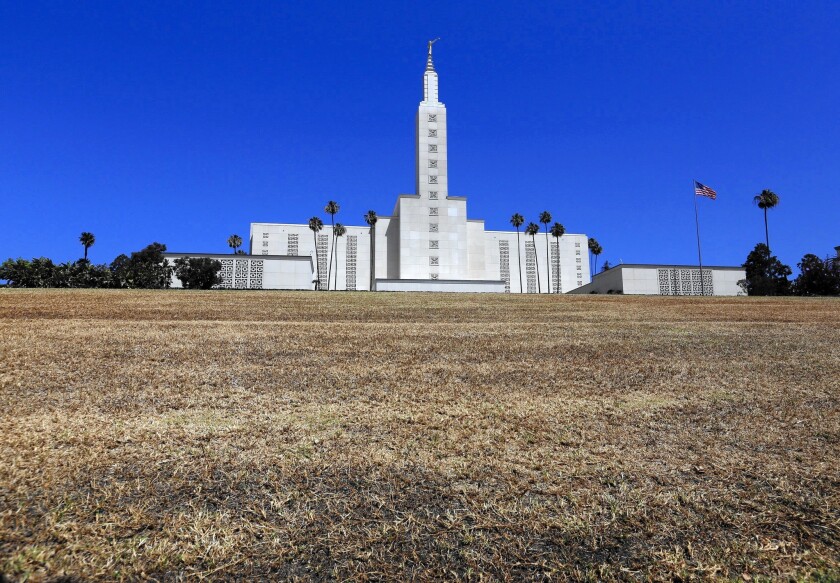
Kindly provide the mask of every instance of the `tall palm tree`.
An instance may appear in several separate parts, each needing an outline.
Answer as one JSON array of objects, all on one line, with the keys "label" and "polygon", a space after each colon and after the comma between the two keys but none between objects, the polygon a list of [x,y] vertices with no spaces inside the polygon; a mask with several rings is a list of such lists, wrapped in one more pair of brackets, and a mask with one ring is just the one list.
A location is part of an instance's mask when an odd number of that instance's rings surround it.
[{"label": "tall palm tree", "polygon": [[[590,276],[590,281],[594,276],[597,269],[597,257],[602,253],[603,249],[601,245],[593,238],[588,238],[588,246],[591,256],[594,256],[594,266],[591,271]],[[592,260],[590,260],[590,264],[592,264]]]},{"label": "tall palm tree", "polygon": [[331,272],[335,247],[335,235],[334,216],[340,209],[339,205],[334,201],[329,201],[324,208],[326,213],[330,214],[331,222],[331,237],[332,241],[331,250],[329,257],[328,277],[327,286],[327,290],[330,290]]},{"label": "tall palm tree", "polygon": [[236,254],[238,248],[242,245],[243,241],[239,235],[233,234],[227,240],[228,245],[234,250],[234,254]]},{"label": "tall palm tree", "polygon": [[[334,229],[334,234],[335,240],[345,235],[347,229],[340,223],[336,223]],[[336,248],[335,254],[336,275],[335,277],[334,290],[337,290],[337,283],[339,267],[338,254],[338,248]]]},{"label": "tall palm tree", "polygon": [[525,221],[524,217],[518,213],[516,213],[511,217],[510,222],[517,230],[517,253],[519,273],[520,283],[520,293],[524,293],[524,287],[522,279],[521,264],[521,256],[520,235],[519,230]]},{"label": "tall palm tree", "polygon": [[534,247],[535,253],[535,264],[537,283],[537,293],[541,293],[541,286],[540,282],[538,260],[538,256],[536,252],[535,239],[535,235],[539,233],[539,227],[536,223],[530,222],[527,226],[525,230],[526,234],[532,236],[532,243]]},{"label": "tall palm tree", "polygon": [[551,234],[555,239],[556,250],[556,254],[558,261],[558,275],[556,283],[556,293],[560,293],[561,283],[560,277],[559,260],[560,256],[559,243],[560,238],[565,234],[565,229],[563,225],[556,221],[551,228]]},{"label": "tall palm tree", "polygon": [[767,211],[777,206],[779,202],[779,196],[769,189],[765,189],[759,194],[754,196],[753,201],[758,207],[764,211],[765,232],[766,240],[766,244],[769,250],[769,235],[767,215]]},{"label": "tall palm tree", "polygon": [[319,255],[318,250],[317,233],[323,228],[323,221],[318,217],[316,216],[309,219],[308,223],[309,227],[313,232],[313,236],[315,244],[316,264],[316,290],[321,290]]},{"label": "tall palm tree", "polygon": [[84,259],[87,260],[88,256],[88,249],[95,244],[95,237],[92,233],[88,232],[82,232],[79,240],[84,248]]},{"label": "tall palm tree", "polygon": [[378,220],[377,214],[373,210],[369,210],[364,216],[365,223],[370,227],[369,231],[370,235],[370,279],[369,290],[374,292],[375,274],[375,226]]},{"label": "tall palm tree", "polygon": [[594,237],[589,237],[589,239],[586,243],[587,247],[589,247],[589,279],[591,280],[593,275],[595,271],[592,267],[592,251],[597,247],[599,247],[598,242]]},{"label": "tall palm tree", "polygon": [[543,211],[539,217],[539,221],[544,224],[544,226],[546,233],[546,252],[547,262],[548,284],[547,288],[549,293],[551,293],[551,263],[549,253],[549,238],[548,223],[550,223],[552,219],[551,213],[548,211]]}]

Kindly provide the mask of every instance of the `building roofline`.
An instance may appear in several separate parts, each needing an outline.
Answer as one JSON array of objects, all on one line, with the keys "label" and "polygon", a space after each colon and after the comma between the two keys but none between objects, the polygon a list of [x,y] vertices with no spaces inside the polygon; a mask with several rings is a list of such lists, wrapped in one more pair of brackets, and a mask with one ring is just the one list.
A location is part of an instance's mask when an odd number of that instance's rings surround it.
[{"label": "building roofline", "polygon": [[311,255],[260,255],[238,254],[229,253],[225,254],[221,253],[180,252],[164,252],[163,257],[206,257],[210,258],[239,259],[275,259],[312,261]]},{"label": "building roofline", "polygon": [[[627,263],[620,264],[611,266],[608,270],[595,274],[595,278],[602,273],[606,273],[614,269],[625,268],[673,268],[698,269],[699,265],[671,264],[649,264]],[[738,271],[746,269],[739,266],[704,265],[702,269],[729,270]]]}]

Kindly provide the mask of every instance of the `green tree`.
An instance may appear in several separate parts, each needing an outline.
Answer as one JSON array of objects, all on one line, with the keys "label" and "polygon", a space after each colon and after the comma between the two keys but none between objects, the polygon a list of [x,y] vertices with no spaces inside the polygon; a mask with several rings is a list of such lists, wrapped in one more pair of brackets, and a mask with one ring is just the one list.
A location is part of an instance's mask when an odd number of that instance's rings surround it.
[{"label": "green tree", "polygon": [[[335,250],[336,238],[334,218],[335,214],[341,209],[338,203],[334,201],[329,201],[324,208],[325,212],[330,215],[331,225],[331,249],[328,262],[328,273],[327,290],[331,289],[330,288],[332,267]],[[337,268],[337,262],[336,264],[336,270]]]},{"label": "green tree", "polygon": [[323,221],[317,216],[309,219],[308,226],[313,232],[313,236],[315,244],[316,264],[316,290],[320,290],[321,286],[320,273],[319,256],[317,240],[317,233],[323,229]]},{"label": "green tree", "polygon": [[749,254],[743,266],[747,277],[738,284],[751,296],[767,296],[788,295],[790,291],[790,282],[787,277],[792,273],[790,267],[781,263],[777,257],[771,255],[769,247],[760,242]]},{"label": "green tree", "polygon": [[800,272],[793,284],[794,294],[806,296],[835,296],[840,295],[840,262],[835,258],[823,260],[812,254],[806,254],[798,265]]},{"label": "green tree", "polygon": [[[552,225],[550,233],[555,239],[556,255],[558,259],[558,263],[559,265],[560,252],[559,243],[560,239],[565,233],[565,227],[557,221]],[[558,267],[558,276],[555,285],[556,289],[555,293],[560,293],[561,289],[561,284],[560,271]]]},{"label": "green tree", "polygon": [[768,210],[776,207],[779,202],[779,195],[768,189],[766,189],[753,197],[753,201],[759,208],[763,210],[764,216],[766,243],[768,250],[770,249],[769,240],[769,235],[767,213]]},{"label": "green tree", "polygon": [[84,259],[87,260],[88,256],[88,249],[95,244],[95,237],[92,233],[88,232],[82,232],[79,239],[84,248]]},{"label": "green tree", "polygon": [[532,237],[532,244],[534,248],[535,254],[535,267],[537,283],[537,293],[541,293],[541,288],[539,270],[538,259],[538,255],[536,251],[535,239],[535,235],[539,233],[539,227],[536,223],[530,222],[526,227],[525,232]]},{"label": "green tree", "polygon": [[546,235],[545,240],[546,238],[547,278],[547,285],[548,293],[551,293],[551,267],[549,241],[549,229],[548,225],[552,219],[552,214],[548,211],[542,211],[539,216],[539,221],[543,223]]},{"label": "green tree", "polygon": [[209,258],[183,257],[174,260],[174,274],[181,280],[182,284],[185,289],[199,289],[206,290],[222,283],[222,279],[219,274],[221,270],[222,265],[220,261]]},{"label": "green tree", "polygon": [[236,234],[232,234],[227,240],[228,245],[234,250],[233,253],[237,255],[237,250],[241,247],[243,243],[243,238]]},{"label": "green tree", "polygon": [[126,288],[130,287],[130,259],[126,254],[121,254],[113,260],[109,266],[109,269],[111,273],[111,286],[117,288]]},{"label": "green tree", "polygon": [[[590,280],[597,271],[597,257],[602,253],[603,249],[596,239],[590,237],[588,240],[588,247],[590,254],[590,263],[591,267]],[[593,265],[592,257],[594,257],[594,263]]]},{"label": "green tree", "polygon": [[521,214],[516,213],[511,216],[510,223],[516,228],[517,234],[517,254],[520,284],[520,293],[524,293],[525,289],[522,278],[521,263],[520,229],[520,227],[524,224],[525,220]]},{"label": "green tree", "polygon": [[370,283],[369,290],[373,292],[375,284],[375,226],[378,220],[377,214],[373,210],[369,210],[364,216],[364,220],[369,227],[370,241]]},{"label": "green tree", "polygon": [[130,257],[123,255],[118,256],[111,264],[109,268],[111,272],[111,285],[115,287],[150,289],[165,289],[171,287],[172,267],[162,254],[166,251],[166,245],[154,242],[143,249],[132,253]]},{"label": "green tree", "polygon": [[[346,228],[340,223],[336,223],[333,230],[336,242],[340,237],[343,237],[346,233]],[[335,260],[336,272],[334,284],[333,290],[337,290],[337,283],[339,266],[338,255],[339,246],[336,243],[335,256]]]},{"label": "green tree", "polygon": [[5,280],[8,287],[18,288],[29,287],[30,268],[29,261],[19,258],[16,260],[9,258],[0,265],[0,280]]}]

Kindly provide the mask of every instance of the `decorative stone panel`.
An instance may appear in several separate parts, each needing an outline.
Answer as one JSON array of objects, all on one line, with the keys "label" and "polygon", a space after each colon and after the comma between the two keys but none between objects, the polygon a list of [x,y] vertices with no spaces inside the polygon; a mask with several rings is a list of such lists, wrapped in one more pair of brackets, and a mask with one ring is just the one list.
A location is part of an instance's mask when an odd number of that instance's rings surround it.
[{"label": "decorative stone panel", "polygon": [[234,266],[234,287],[237,289],[247,289],[248,285],[248,259],[236,259]]},{"label": "decorative stone panel", "polygon": [[263,260],[249,260],[249,280],[248,285],[249,289],[263,289]]},{"label": "decorative stone panel", "polygon": [[559,252],[557,248],[559,241],[555,237],[555,242],[551,246],[551,261],[552,279],[551,281],[553,288],[550,292],[555,292],[562,293],[562,288],[561,273]]},{"label": "decorative stone panel", "polygon": [[299,253],[299,234],[288,234],[287,239],[287,255],[292,256],[297,256]]},{"label": "decorative stone panel", "polygon": [[536,256],[535,246],[534,242],[526,241],[526,281],[527,293],[537,293]]},{"label": "decorative stone panel", "polygon": [[439,232],[439,227],[438,223],[430,223],[430,232]]},{"label": "decorative stone panel", "polygon": [[318,269],[318,276],[322,289],[327,289],[328,283],[327,279],[328,271],[329,235],[319,235],[317,237]]},{"label": "decorative stone panel", "polygon": [[657,272],[660,295],[691,295],[695,296],[704,295],[714,295],[713,283],[711,270],[704,269],[702,275],[702,284],[700,269],[664,268],[659,268]]},{"label": "decorative stone panel", "polygon": [[429,248],[432,249],[439,249],[439,241],[437,240],[430,240],[429,243]]},{"label": "decorative stone panel", "polygon": [[432,200],[438,200],[438,191],[430,191],[429,194],[429,199]]},{"label": "decorative stone panel", "polygon": [[438,184],[438,176],[430,175],[428,177],[429,184]]},{"label": "decorative stone panel", "polygon": [[437,129],[429,129],[428,132],[428,137],[437,137]]},{"label": "decorative stone panel", "polygon": [[222,259],[221,261],[222,267],[220,273],[222,281],[218,287],[222,288],[229,289],[233,287],[233,269],[234,259]]},{"label": "decorative stone panel", "polygon": [[347,236],[346,259],[346,264],[345,268],[346,276],[346,290],[356,290],[357,272],[357,260],[358,236],[354,235]]},{"label": "decorative stone panel", "polygon": [[439,211],[438,207],[430,207],[429,210],[429,215],[432,216],[438,216],[439,212],[437,211]]},{"label": "decorative stone panel", "polygon": [[511,289],[510,278],[510,248],[508,241],[499,241],[500,263],[500,279],[505,282],[505,293],[510,293]]},{"label": "decorative stone panel", "polygon": [[439,152],[438,151],[438,146],[435,144],[429,144],[428,147],[428,152],[433,153]]}]

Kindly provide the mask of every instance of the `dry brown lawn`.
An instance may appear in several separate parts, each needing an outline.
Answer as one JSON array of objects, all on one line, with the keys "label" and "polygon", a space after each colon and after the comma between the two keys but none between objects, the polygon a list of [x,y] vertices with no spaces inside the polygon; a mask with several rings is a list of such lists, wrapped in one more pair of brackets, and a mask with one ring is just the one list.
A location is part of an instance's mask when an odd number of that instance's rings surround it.
[{"label": "dry brown lawn", "polygon": [[0,572],[9,580],[451,579],[534,580],[694,579],[698,578],[836,580],[840,567],[840,301],[823,299],[667,298],[334,293],[59,291],[0,290]]}]

